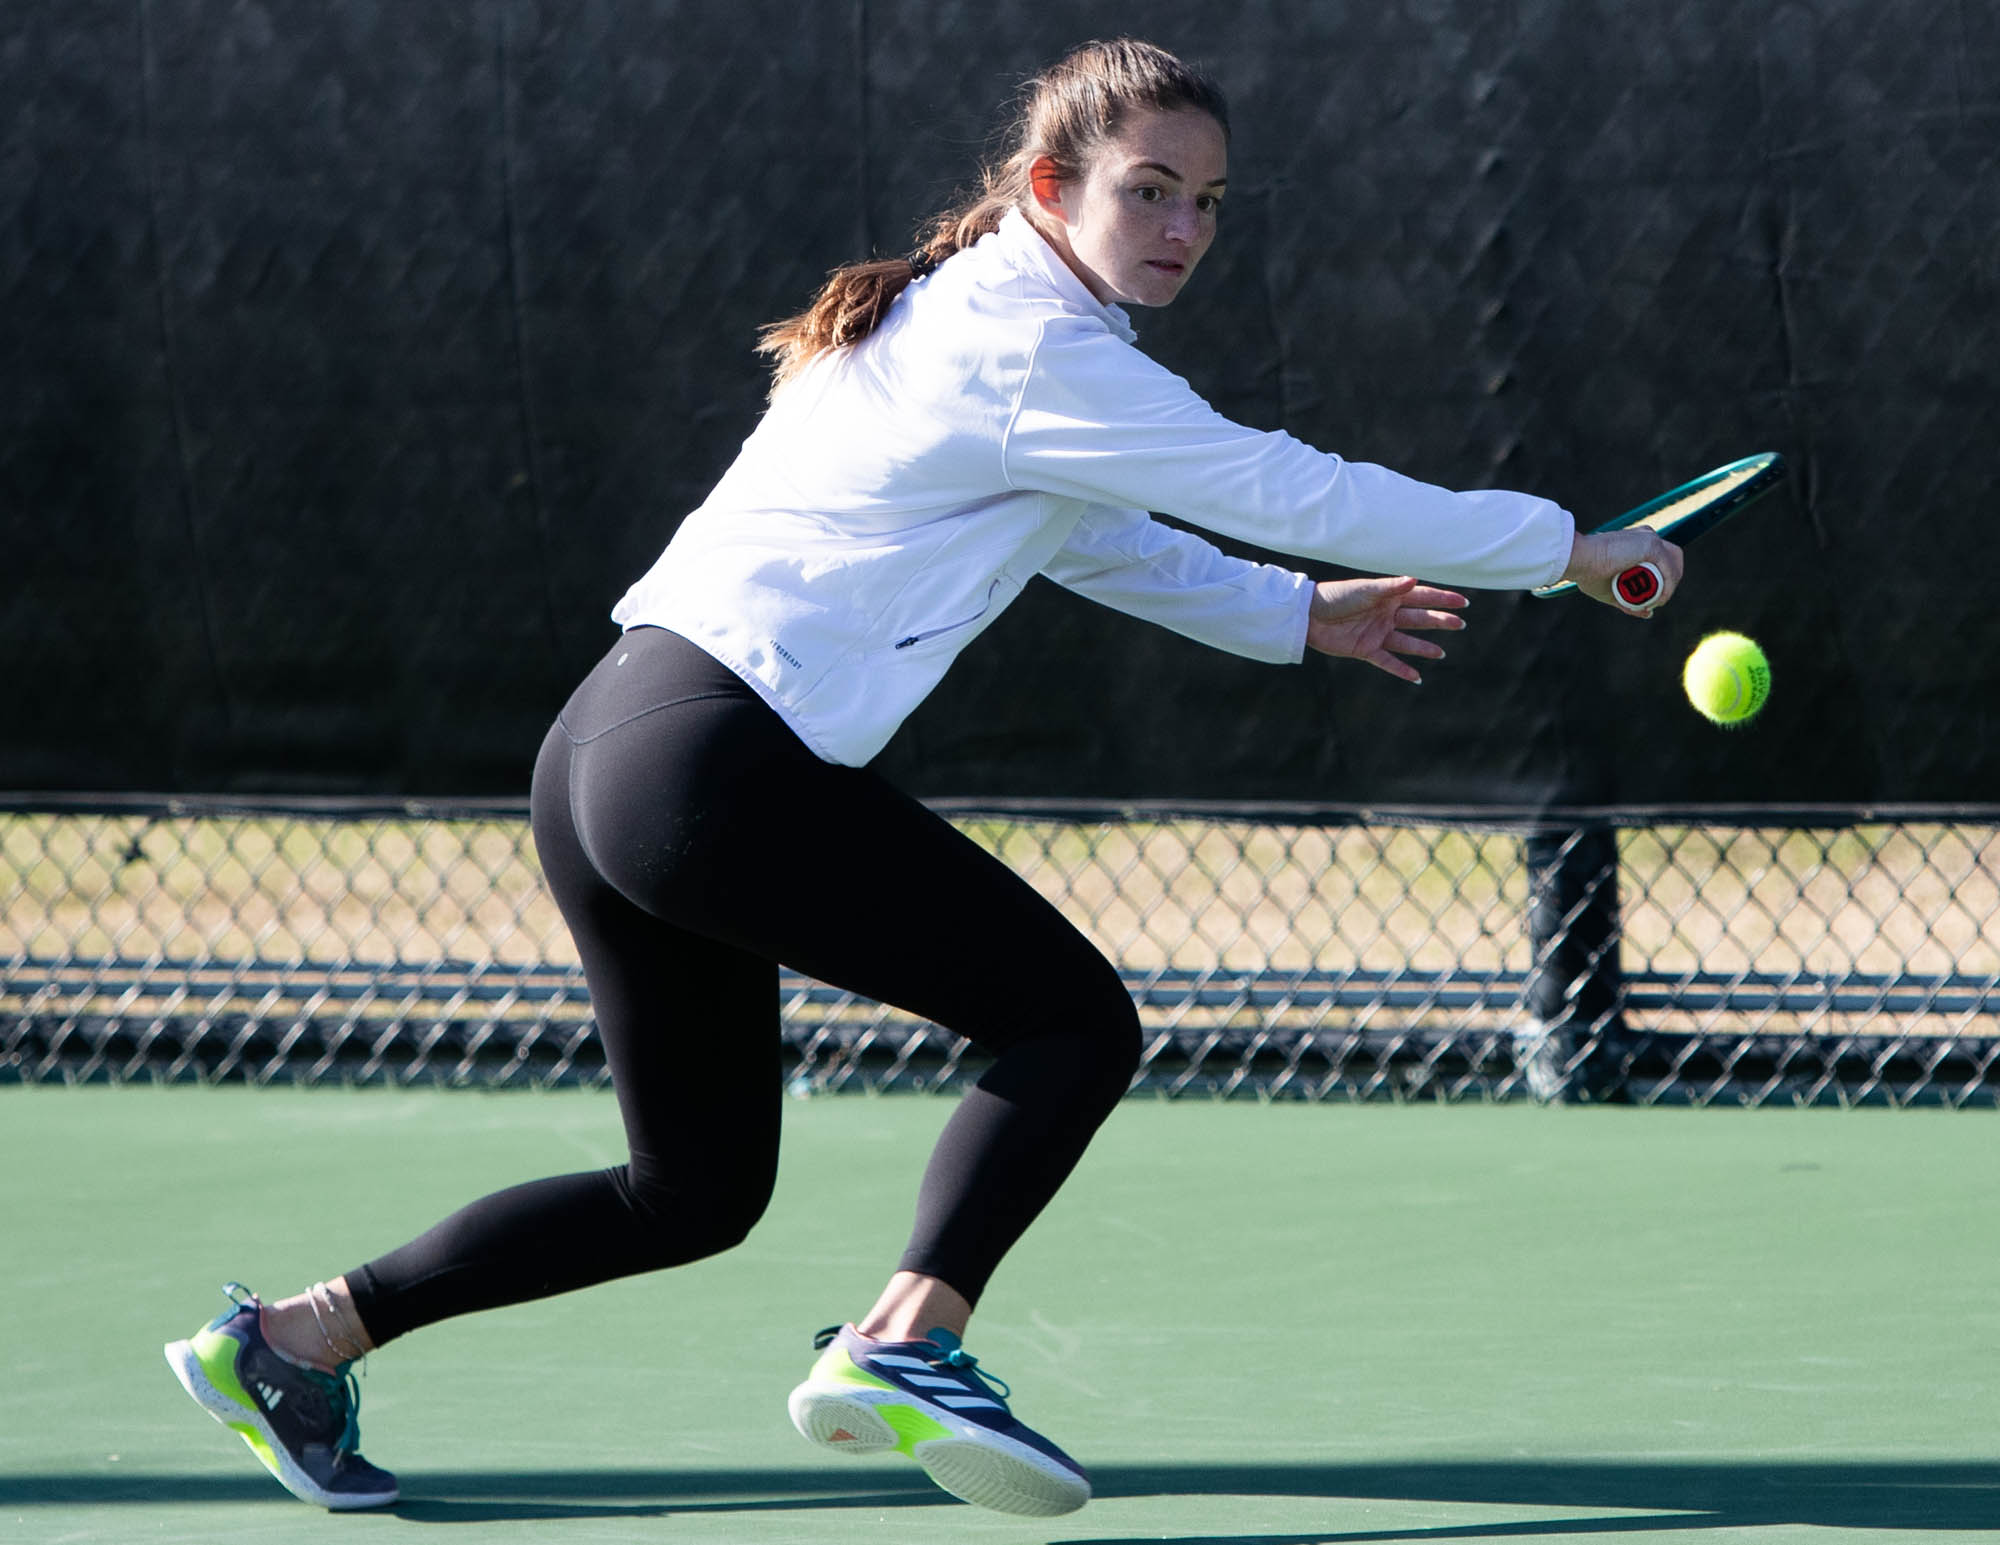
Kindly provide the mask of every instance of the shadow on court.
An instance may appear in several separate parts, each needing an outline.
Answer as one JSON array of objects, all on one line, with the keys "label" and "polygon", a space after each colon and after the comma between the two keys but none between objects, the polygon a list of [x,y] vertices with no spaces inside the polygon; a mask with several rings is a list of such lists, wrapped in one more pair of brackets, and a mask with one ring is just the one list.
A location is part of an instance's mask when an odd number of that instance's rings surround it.
[{"label": "shadow on court", "polygon": [[[1787,1525],[1856,1529],[1989,1530],[2000,1526],[2000,1463],[1593,1462],[1508,1460],[1368,1465],[1258,1465],[1106,1466],[1093,1472],[1097,1495],[1104,1499],[1218,1495],[1439,1502],[1561,1508],[1567,1516],[1541,1520],[1378,1531],[1167,1536],[1172,1545],[1340,1545],[1345,1542],[1614,1534]],[[408,1521],[444,1523],[950,1505],[919,1474],[870,1466],[848,1475],[819,1469],[495,1472],[404,1472],[405,1499],[391,1511]],[[180,1476],[153,1474],[0,1475],[0,1507],[269,1502],[279,1493],[263,1476]],[[1055,1545],[1138,1545],[1137,1539],[1072,1532],[1074,1521]],[[1619,1516],[1574,1516],[1591,1508],[1620,1509]]]},{"label": "shadow on court", "polygon": [[[1168,1536],[1172,1545],[1337,1545],[1341,1542],[1609,1534],[1782,1525],[1864,1529],[1992,1529],[2000,1526],[2000,1463],[1853,1462],[1596,1462],[1570,1459],[1337,1465],[1111,1467],[1093,1472],[1098,1497],[1222,1494],[1620,1509],[1654,1516],[1577,1517],[1425,1529],[1318,1533]],[[1065,1533],[1057,1545],[1137,1545],[1118,1538]]]},{"label": "shadow on court", "polygon": [[[402,1500],[384,1511],[412,1522],[456,1523],[591,1518],[645,1518],[708,1513],[949,1505],[951,1501],[913,1469],[858,1469],[851,1475],[807,1470],[460,1472],[401,1471]],[[284,1493],[260,1471],[238,1475],[106,1474],[0,1475],[0,1509],[41,1505],[71,1507],[129,1504],[202,1506],[280,1501]]]}]

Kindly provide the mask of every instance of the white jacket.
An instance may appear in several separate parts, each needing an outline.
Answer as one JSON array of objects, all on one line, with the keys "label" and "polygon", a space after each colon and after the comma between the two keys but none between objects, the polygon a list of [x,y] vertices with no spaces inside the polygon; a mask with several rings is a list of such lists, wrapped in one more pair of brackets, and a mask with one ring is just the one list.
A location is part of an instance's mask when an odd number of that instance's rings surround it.
[{"label": "white jacket", "polygon": [[1108,605],[1249,658],[1290,663],[1302,659],[1312,585],[1304,575],[1227,556],[1206,542],[1149,518],[1153,509],[1261,546],[1339,565],[1471,587],[1528,588],[1556,579],[1568,562],[1574,523],[1556,504],[1511,492],[1452,493],[1229,421],[1137,348],[1124,311],[1100,303],[1018,212],[999,229],[905,290],[867,340],[821,357],[779,392],[732,466],[612,614],[622,626],[661,625],[697,643],[755,687],[823,760],[860,766],[875,756],[953,662],[1038,573]]}]

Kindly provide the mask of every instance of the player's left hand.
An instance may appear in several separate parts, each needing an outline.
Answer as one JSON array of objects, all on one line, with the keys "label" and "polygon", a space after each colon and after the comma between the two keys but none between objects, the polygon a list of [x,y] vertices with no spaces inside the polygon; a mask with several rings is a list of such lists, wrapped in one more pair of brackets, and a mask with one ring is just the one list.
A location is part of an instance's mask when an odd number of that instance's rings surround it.
[{"label": "player's left hand", "polygon": [[1438,644],[1412,635],[1420,631],[1457,631],[1466,625],[1457,613],[1469,604],[1464,594],[1423,584],[1411,576],[1319,582],[1315,587],[1306,642],[1311,649],[1324,654],[1363,661],[1405,681],[1420,682],[1420,673],[1399,655],[1440,660],[1445,652]]}]

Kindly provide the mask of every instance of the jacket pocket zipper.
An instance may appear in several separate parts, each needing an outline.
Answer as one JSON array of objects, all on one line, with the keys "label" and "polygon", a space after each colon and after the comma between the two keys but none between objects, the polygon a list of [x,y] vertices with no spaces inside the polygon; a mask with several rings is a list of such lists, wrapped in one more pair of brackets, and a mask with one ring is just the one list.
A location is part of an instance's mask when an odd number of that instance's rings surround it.
[{"label": "jacket pocket zipper", "polygon": [[992,599],[1002,580],[997,577],[990,584],[985,604],[974,614],[951,624],[915,633],[896,642],[893,647],[899,651],[969,626],[983,618],[991,608]]}]

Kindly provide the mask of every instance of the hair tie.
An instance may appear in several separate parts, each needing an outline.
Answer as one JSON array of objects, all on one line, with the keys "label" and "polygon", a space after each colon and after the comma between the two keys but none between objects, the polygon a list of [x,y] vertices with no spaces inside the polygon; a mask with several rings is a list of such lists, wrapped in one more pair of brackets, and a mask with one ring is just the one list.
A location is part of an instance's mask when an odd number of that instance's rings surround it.
[{"label": "hair tie", "polygon": [[938,260],[930,251],[926,250],[909,256],[906,260],[910,268],[913,281],[925,278],[935,270]]}]

